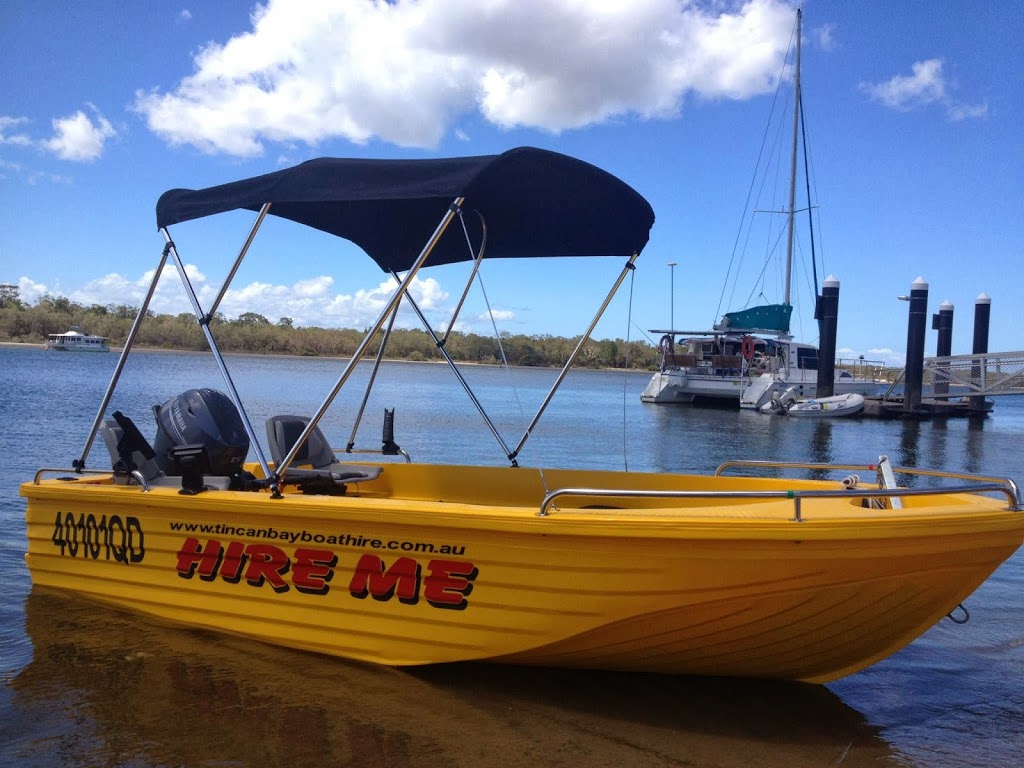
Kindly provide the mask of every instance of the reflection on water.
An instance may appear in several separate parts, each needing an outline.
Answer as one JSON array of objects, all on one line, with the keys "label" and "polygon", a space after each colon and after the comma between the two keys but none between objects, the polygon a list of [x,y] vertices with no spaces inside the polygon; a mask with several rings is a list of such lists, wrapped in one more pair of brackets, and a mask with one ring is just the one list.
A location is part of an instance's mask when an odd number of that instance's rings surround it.
[{"label": "reflection on water", "polygon": [[27,766],[60,765],[403,766],[577,765],[642,766],[681,765],[875,766],[900,764],[876,729],[824,687],[795,684],[562,671],[465,664],[406,671],[362,665],[160,624],[49,590],[34,588],[26,603],[27,630],[35,648],[32,660],[12,681],[13,702],[0,762]]},{"label": "reflection on water", "polygon": [[[833,421],[829,419],[822,419],[815,422],[810,442],[810,461],[816,463],[831,463],[835,462],[832,446]],[[828,479],[831,475],[827,472],[813,471],[809,475],[814,479]]]},{"label": "reflection on water", "polygon": [[[915,419],[907,419],[900,422],[898,453],[895,462],[898,466],[913,467],[926,466],[921,461],[919,454],[919,443],[921,427],[921,422]],[[900,480],[910,487],[915,484],[913,475]]]},{"label": "reflection on water", "polygon": [[980,417],[972,417],[967,420],[967,433],[969,438],[965,442],[965,448],[961,459],[964,466],[964,471],[972,473],[985,473],[984,464],[984,447],[983,436],[985,424],[985,419]]}]

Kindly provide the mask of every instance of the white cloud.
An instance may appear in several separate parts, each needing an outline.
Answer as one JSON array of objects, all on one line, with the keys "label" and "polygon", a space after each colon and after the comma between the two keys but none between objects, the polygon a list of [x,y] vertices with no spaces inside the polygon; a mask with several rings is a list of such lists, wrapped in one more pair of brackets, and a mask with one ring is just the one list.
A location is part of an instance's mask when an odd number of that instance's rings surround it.
[{"label": "white cloud", "polygon": [[983,117],[987,112],[987,104],[970,105],[954,101],[949,93],[950,88],[943,74],[943,61],[937,58],[913,63],[911,75],[897,75],[884,82],[873,84],[861,82],[860,88],[874,100],[899,111],[906,111],[933,104],[938,104],[944,107],[949,118],[956,121],[972,118]]},{"label": "white cloud", "polygon": [[44,295],[50,292],[48,288],[45,284],[36,282],[27,277],[22,276],[18,281],[19,295],[21,300],[29,304],[34,304]]},{"label": "white cloud", "polygon": [[872,84],[862,83],[861,88],[875,100],[895,109],[908,110],[918,106],[943,100],[945,96],[945,84],[942,74],[942,61],[938,59],[931,59],[926,61],[916,62],[912,65],[913,74],[909,76],[897,75],[882,83]]},{"label": "white cloud", "polygon": [[42,171],[31,171],[26,174],[26,179],[29,185],[35,185],[43,183],[58,184],[68,184],[72,183],[72,177],[65,175],[58,174]]},{"label": "white cloud", "polygon": [[[228,291],[217,311],[231,320],[244,312],[256,312],[276,323],[281,317],[291,317],[296,326],[314,326],[348,328],[366,328],[376,319],[393,293],[396,283],[390,278],[369,289],[358,290],[354,294],[336,293],[332,276],[316,276],[289,285],[255,282]],[[21,278],[19,287],[23,300],[33,304],[44,293],[53,292],[86,306],[94,304],[140,306],[152,280],[153,269],[134,279],[113,273],[88,282],[76,290],[64,292],[58,287],[53,290],[26,277]],[[435,327],[443,327],[450,318],[451,308],[447,303],[449,295],[434,278],[416,279],[410,287],[410,294]],[[176,315],[193,311],[173,265],[167,264],[148,308],[154,313]],[[209,308],[219,289],[194,264],[185,264],[185,270],[202,307]],[[397,322],[398,327],[422,327],[409,305],[404,303]]]},{"label": "white cloud", "polygon": [[106,140],[116,135],[116,131],[108,120],[93,107],[95,121],[81,110],[70,116],[53,120],[53,127],[55,134],[51,139],[41,142],[42,147],[54,153],[62,159],[83,162],[90,162],[101,156]]},{"label": "white cloud", "polygon": [[28,119],[23,117],[13,117],[0,115],[0,144],[7,144],[23,146],[32,146],[32,139],[23,133],[9,133],[10,129],[20,126],[28,122]]},{"label": "white cloud", "polygon": [[170,91],[137,92],[135,109],[145,116],[150,129],[174,145],[192,145],[206,152],[249,157],[263,153],[267,142],[301,142],[311,146],[334,137],[361,144],[377,138],[400,146],[433,147],[451,130],[457,116],[477,110],[490,123],[507,128],[522,126],[556,132],[633,114],[647,119],[675,115],[687,96],[743,99],[772,89],[780,72],[793,24],[793,8],[783,0],[749,0],[724,13],[720,2],[704,7],[675,0],[636,0],[630,3],[590,0],[496,0],[457,4],[442,0],[397,0],[391,3],[349,0],[301,3],[270,0],[251,14],[251,29],[221,44],[212,42],[194,57],[195,72]]},{"label": "white cloud", "polygon": [[186,23],[192,20],[192,14],[189,9],[185,8],[180,11],[177,17],[178,23]]},{"label": "white cloud", "polygon": [[508,321],[512,320],[516,317],[515,312],[508,310],[491,309],[490,313],[484,313],[478,316],[479,321],[489,323],[492,318],[495,322]]},{"label": "white cloud", "polygon": [[968,119],[984,117],[988,111],[988,107],[987,103],[975,104],[977,105],[961,104],[951,104],[947,106],[947,113],[951,120],[957,122]]},{"label": "white cloud", "polygon": [[831,51],[835,49],[837,45],[835,38],[835,24],[826,24],[810,30],[809,37],[819,48],[825,51]]}]

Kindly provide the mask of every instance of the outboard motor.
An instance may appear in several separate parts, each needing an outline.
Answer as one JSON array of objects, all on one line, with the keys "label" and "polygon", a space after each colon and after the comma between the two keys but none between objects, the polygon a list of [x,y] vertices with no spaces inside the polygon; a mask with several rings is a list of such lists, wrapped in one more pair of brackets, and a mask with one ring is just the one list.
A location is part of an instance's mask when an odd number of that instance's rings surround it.
[{"label": "outboard motor", "polygon": [[183,446],[203,446],[209,461],[209,467],[204,469],[208,474],[230,476],[241,470],[249,449],[250,442],[239,413],[230,398],[218,390],[204,388],[188,390],[170,399],[161,406],[154,407],[157,429],[154,445],[156,460],[166,475],[178,474],[176,462],[170,455],[172,450]]}]

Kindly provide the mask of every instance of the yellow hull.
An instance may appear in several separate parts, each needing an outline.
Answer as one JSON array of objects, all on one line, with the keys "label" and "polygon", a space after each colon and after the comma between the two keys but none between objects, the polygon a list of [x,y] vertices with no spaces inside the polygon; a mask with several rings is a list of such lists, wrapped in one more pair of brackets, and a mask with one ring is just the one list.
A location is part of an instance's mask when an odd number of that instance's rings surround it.
[{"label": "yellow hull", "polygon": [[1024,513],[1006,510],[1006,500],[969,494],[905,497],[903,509],[865,509],[858,498],[805,499],[797,522],[792,499],[610,498],[565,495],[544,515],[537,514],[549,489],[571,488],[677,491],[836,490],[835,482],[389,463],[378,479],[354,485],[344,497],[213,490],[188,497],[174,488],[114,484],[109,477],[84,476],[27,483],[28,563],[33,581],[192,626],[249,636],[265,642],[388,665],[412,665],[475,660],[572,667],[763,677],[823,682],[860,670],[903,647],[958,605],[1024,542]]}]

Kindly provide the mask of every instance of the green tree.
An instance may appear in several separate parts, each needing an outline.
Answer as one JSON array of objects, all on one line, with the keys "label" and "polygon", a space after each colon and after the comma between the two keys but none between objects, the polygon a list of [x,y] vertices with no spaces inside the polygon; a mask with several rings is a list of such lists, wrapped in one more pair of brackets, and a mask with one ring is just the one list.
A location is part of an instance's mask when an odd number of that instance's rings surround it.
[{"label": "green tree", "polygon": [[17,285],[9,284],[0,284],[0,309],[10,308],[21,309],[25,306],[20,297],[20,290]]},{"label": "green tree", "polygon": [[245,326],[269,326],[271,323],[267,318],[260,314],[252,312],[241,313],[235,321],[238,325]]}]

